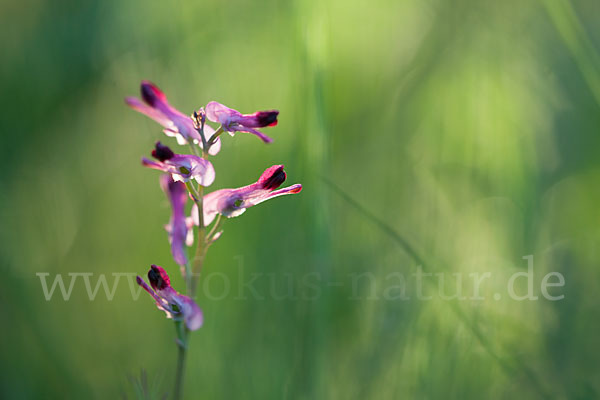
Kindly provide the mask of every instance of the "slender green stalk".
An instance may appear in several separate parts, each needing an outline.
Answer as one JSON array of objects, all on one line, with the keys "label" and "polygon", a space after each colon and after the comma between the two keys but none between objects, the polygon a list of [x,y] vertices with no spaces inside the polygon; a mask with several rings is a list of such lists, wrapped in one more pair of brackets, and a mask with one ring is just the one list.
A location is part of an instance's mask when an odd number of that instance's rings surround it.
[{"label": "slender green stalk", "polygon": [[191,150],[194,155],[199,156],[199,153],[196,147],[197,146],[193,144],[190,141],[189,146]]},{"label": "slender green stalk", "polygon": [[207,241],[212,239],[214,235],[215,234],[219,231],[218,230],[222,224],[222,218],[221,214],[218,214],[216,218],[216,220],[211,229],[207,234],[206,237]]},{"label": "slender green stalk", "polygon": [[178,347],[178,351],[177,368],[174,393],[173,398],[176,400],[182,399],[181,398],[183,390],[183,379],[185,371],[185,365],[186,351],[183,347]]},{"label": "slender green stalk", "polygon": [[208,142],[208,148],[214,144],[219,136],[224,132],[222,124],[209,139]]},{"label": "slender green stalk", "polygon": [[[194,258],[185,265],[186,271],[185,276],[187,295],[193,298],[195,296],[196,286],[200,271],[202,267],[207,246],[206,239],[206,230],[203,219],[203,193],[204,189],[202,185],[195,186],[191,181],[187,181],[186,186],[198,208],[199,222],[196,237],[196,249]],[[177,321],[176,324],[178,352],[176,373],[173,400],[180,400],[183,392],[183,381],[185,373],[185,364],[188,342],[188,338],[189,332],[182,321]],[[202,157],[207,158],[207,152],[203,150]]]},{"label": "slender green stalk", "polygon": [[[191,296],[195,295],[196,287],[203,264],[206,251],[206,229],[204,225],[203,210],[203,194],[204,188],[199,184],[195,200],[198,210],[198,215],[199,221],[197,229],[197,242],[195,254],[192,263],[192,273],[190,277],[191,281],[190,285],[191,289]],[[202,155],[206,157],[206,153]]]},{"label": "slender green stalk", "polygon": [[188,331],[183,322],[178,320],[175,325],[177,333],[177,346],[178,348],[177,365],[174,389],[173,400],[180,400],[182,396],[183,390],[183,380],[185,373],[185,362],[187,350],[187,341]]}]

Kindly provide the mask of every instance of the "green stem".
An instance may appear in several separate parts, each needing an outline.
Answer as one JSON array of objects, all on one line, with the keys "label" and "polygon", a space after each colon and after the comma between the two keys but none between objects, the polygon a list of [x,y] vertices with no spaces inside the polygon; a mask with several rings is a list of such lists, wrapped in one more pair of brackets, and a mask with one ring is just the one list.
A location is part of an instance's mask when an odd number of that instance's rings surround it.
[{"label": "green stem", "polygon": [[216,220],[211,229],[206,236],[207,241],[212,239],[213,235],[218,232],[218,230],[222,224],[222,218],[221,214],[217,214]]},{"label": "green stem", "polygon": [[208,142],[208,148],[213,145],[216,141],[217,138],[224,132],[222,124],[209,139]]},{"label": "green stem", "polygon": [[188,143],[193,154],[197,156],[199,156],[199,153],[196,147],[192,141],[189,141]]},{"label": "green stem", "polygon": [[177,365],[173,398],[175,400],[180,400],[182,396],[183,390],[183,381],[185,373],[185,362],[187,350],[187,336],[188,332],[184,325],[182,321],[175,322],[178,340],[177,344],[178,348]]},{"label": "green stem", "polygon": [[[191,297],[194,297],[195,288],[193,284],[194,279],[193,275],[193,271],[192,262],[194,261],[189,261],[185,266],[185,276],[187,295]],[[201,205],[198,204],[198,199],[201,199],[202,196],[194,186],[191,180],[185,183],[185,184],[188,191],[191,195],[195,203],[198,205],[199,215],[203,214]],[[197,240],[199,241],[201,240],[200,233],[198,231]],[[202,187],[203,186],[199,185],[199,190],[202,191]]]},{"label": "green stem", "polygon": [[195,296],[197,282],[203,265],[206,247],[206,229],[204,225],[203,210],[203,187],[199,185],[197,193],[196,202],[198,209],[199,223],[197,229],[197,242],[195,254],[192,263],[192,267],[191,282],[190,286],[191,290],[190,295]]},{"label": "green stem", "polygon": [[[203,210],[203,195],[204,189],[202,185],[198,185],[197,189],[192,182],[188,181],[186,186],[198,208],[199,224],[197,229],[196,242],[197,243],[195,255],[192,261],[186,264],[186,275],[187,295],[191,297],[195,297],[196,286],[206,252],[207,245],[206,240],[206,229],[204,225]],[[185,373],[185,364],[188,342],[188,336],[189,332],[185,326],[183,321],[177,321],[176,324],[178,353],[177,360],[177,364],[173,400],[180,400],[183,392],[183,381]],[[202,156],[207,158],[207,151],[203,151]]]}]

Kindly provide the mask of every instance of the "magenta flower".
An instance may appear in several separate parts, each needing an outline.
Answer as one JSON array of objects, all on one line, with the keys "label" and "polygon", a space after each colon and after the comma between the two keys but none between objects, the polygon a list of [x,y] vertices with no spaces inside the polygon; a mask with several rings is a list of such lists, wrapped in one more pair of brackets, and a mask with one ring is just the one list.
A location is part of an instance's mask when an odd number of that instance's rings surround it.
[{"label": "magenta flower", "polygon": [[167,318],[171,318],[177,321],[183,320],[188,328],[193,331],[199,329],[203,323],[203,315],[201,310],[195,302],[190,298],[184,295],[179,294],[171,287],[169,277],[163,268],[156,265],[152,265],[148,273],[148,278],[152,287],[151,289],[144,280],[138,275],[136,279],[138,284],[148,292],[154,299],[158,308],[167,314]]},{"label": "magenta flower", "polygon": [[[165,128],[163,131],[167,136],[175,137],[179,144],[183,145],[191,142],[196,143],[202,148],[203,144],[199,133],[196,129],[193,121],[191,117],[186,115],[174,108],[169,104],[165,95],[161,90],[149,81],[142,81],[141,86],[141,93],[142,101],[134,97],[127,97],[125,100],[128,105],[135,110],[146,115],[157,122]],[[221,146],[220,139],[218,138],[209,150],[209,154],[216,155],[219,151]],[[204,130],[205,139],[208,141],[215,131],[212,127],[205,125]]]},{"label": "magenta flower", "polygon": [[175,154],[169,147],[157,142],[154,149],[151,154],[158,161],[154,161],[146,158],[142,158],[142,164],[147,167],[170,173],[174,181],[180,181],[187,182],[193,178],[202,186],[209,186],[214,182],[215,176],[215,172],[212,163],[200,157],[193,155],[183,155]]},{"label": "magenta flower", "polygon": [[[218,213],[229,218],[241,215],[247,208],[261,203],[272,198],[284,195],[299,193],[302,189],[302,184],[297,184],[281,189],[276,190],[286,179],[286,174],[283,165],[274,165],[264,171],[257,182],[244,187],[233,189],[221,189],[203,196],[204,224],[206,225],[210,224]],[[198,218],[198,211],[197,207],[192,207],[192,217],[196,225],[199,223]]]},{"label": "magenta flower", "polygon": [[237,131],[252,133],[260,138],[267,143],[273,140],[254,128],[259,128],[277,125],[277,117],[280,111],[274,110],[256,112],[252,114],[243,114],[233,109],[227,107],[217,102],[213,101],[207,104],[206,109],[206,115],[208,119],[213,122],[220,123],[225,131],[229,132],[232,136]]},{"label": "magenta flower", "polygon": [[181,266],[185,266],[188,260],[185,251],[185,244],[191,245],[190,238],[193,243],[193,234],[189,228],[185,214],[185,208],[189,195],[184,183],[179,181],[174,181],[171,175],[166,174],[160,176],[160,183],[163,190],[167,195],[171,204],[172,214],[168,224],[165,227],[168,233],[169,241],[173,257],[176,263]]}]

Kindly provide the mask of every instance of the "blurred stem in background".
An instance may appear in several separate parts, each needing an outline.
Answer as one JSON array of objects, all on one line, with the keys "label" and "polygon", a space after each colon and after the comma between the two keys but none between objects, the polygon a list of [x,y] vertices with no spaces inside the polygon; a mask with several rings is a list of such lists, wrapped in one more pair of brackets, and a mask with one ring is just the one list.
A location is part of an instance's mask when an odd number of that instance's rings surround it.
[{"label": "blurred stem in background", "polygon": [[[311,211],[310,222],[306,228],[312,251],[310,257],[311,270],[316,272],[326,281],[332,278],[332,263],[330,230],[331,224],[329,193],[318,180],[319,175],[326,171],[330,171],[330,145],[331,131],[327,125],[328,113],[328,101],[327,84],[330,80],[329,71],[330,65],[330,22],[329,5],[321,1],[297,1],[295,4],[298,41],[299,47],[297,64],[301,66],[300,73],[304,80],[301,88],[303,101],[300,112],[303,116],[300,129],[302,141],[304,172],[307,187],[311,187],[308,206]],[[307,335],[314,350],[311,354],[304,354],[307,376],[302,378],[307,381],[307,385],[297,389],[307,398],[327,398],[327,377],[331,367],[326,348],[330,348],[330,322],[331,304],[330,295],[325,291],[319,303],[315,302],[310,314],[312,315],[309,326],[310,331]]]},{"label": "blurred stem in background", "polygon": [[561,37],[572,54],[588,86],[599,106],[600,106],[600,56],[585,30],[570,1],[568,0],[543,0],[543,3],[550,17]]}]

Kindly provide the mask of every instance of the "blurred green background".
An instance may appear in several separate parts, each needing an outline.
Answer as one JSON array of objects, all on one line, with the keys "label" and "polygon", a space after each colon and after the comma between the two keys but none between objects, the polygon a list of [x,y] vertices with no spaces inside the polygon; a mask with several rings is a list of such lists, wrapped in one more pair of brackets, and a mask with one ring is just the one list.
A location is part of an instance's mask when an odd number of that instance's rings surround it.
[{"label": "blurred green background", "polygon": [[[185,388],[186,399],[537,399],[591,399],[600,397],[599,285],[600,235],[600,2],[595,0],[499,1],[398,0],[350,1],[54,1],[27,0],[0,4],[1,169],[0,316],[2,321],[0,397],[7,399],[91,399],[134,398],[131,381],[143,368],[159,393],[171,391],[175,360],[174,329],[143,292],[135,302],[123,277],[111,302],[101,291],[91,302],[80,277],[68,302],[57,293],[46,302],[36,273],[65,274],[76,272],[111,273],[145,273],[152,262],[166,267],[177,290],[184,286],[173,262],[163,227],[170,217],[168,204],[158,185],[158,174],[139,165],[157,138],[169,143],[156,123],[124,106],[123,97],[138,94],[141,79],[150,79],[165,91],[173,105],[187,113],[214,99],[245,112],[273,108],[281,110],[279,125],[266,131],[276,141],[268,146],[249,134],[224,137],[222,153],[212,160],[218,173],[214,188],[241,186],[256,180],[266,166],[285,163],[290,183],[302,182],[304,192],[257,206],[225,224],[225,233],[210,251],[204,272],[217,273],[196,297],[205,314],[205,326],[192,337]],[[420,263],[431,273],[492,273],[481,289],[484,301],[438,299],[436,283],[424,287],[434,300],[418,301],[409,279],[407,301],[382,298],[391,272],[410,277]],[[508,276],[526,269],[526,255],[535,256],[535,295],[545,272],[562,272],[566,283],[552,292],[566,295],[562,301],[515,301],[505,296]],[[253,286],[261,295],[238,299],[237,289],[260,272]],[[420,254],[421,263],[405,251],[404,240]],[[280,300],[272,290],[295,295]]]}]

